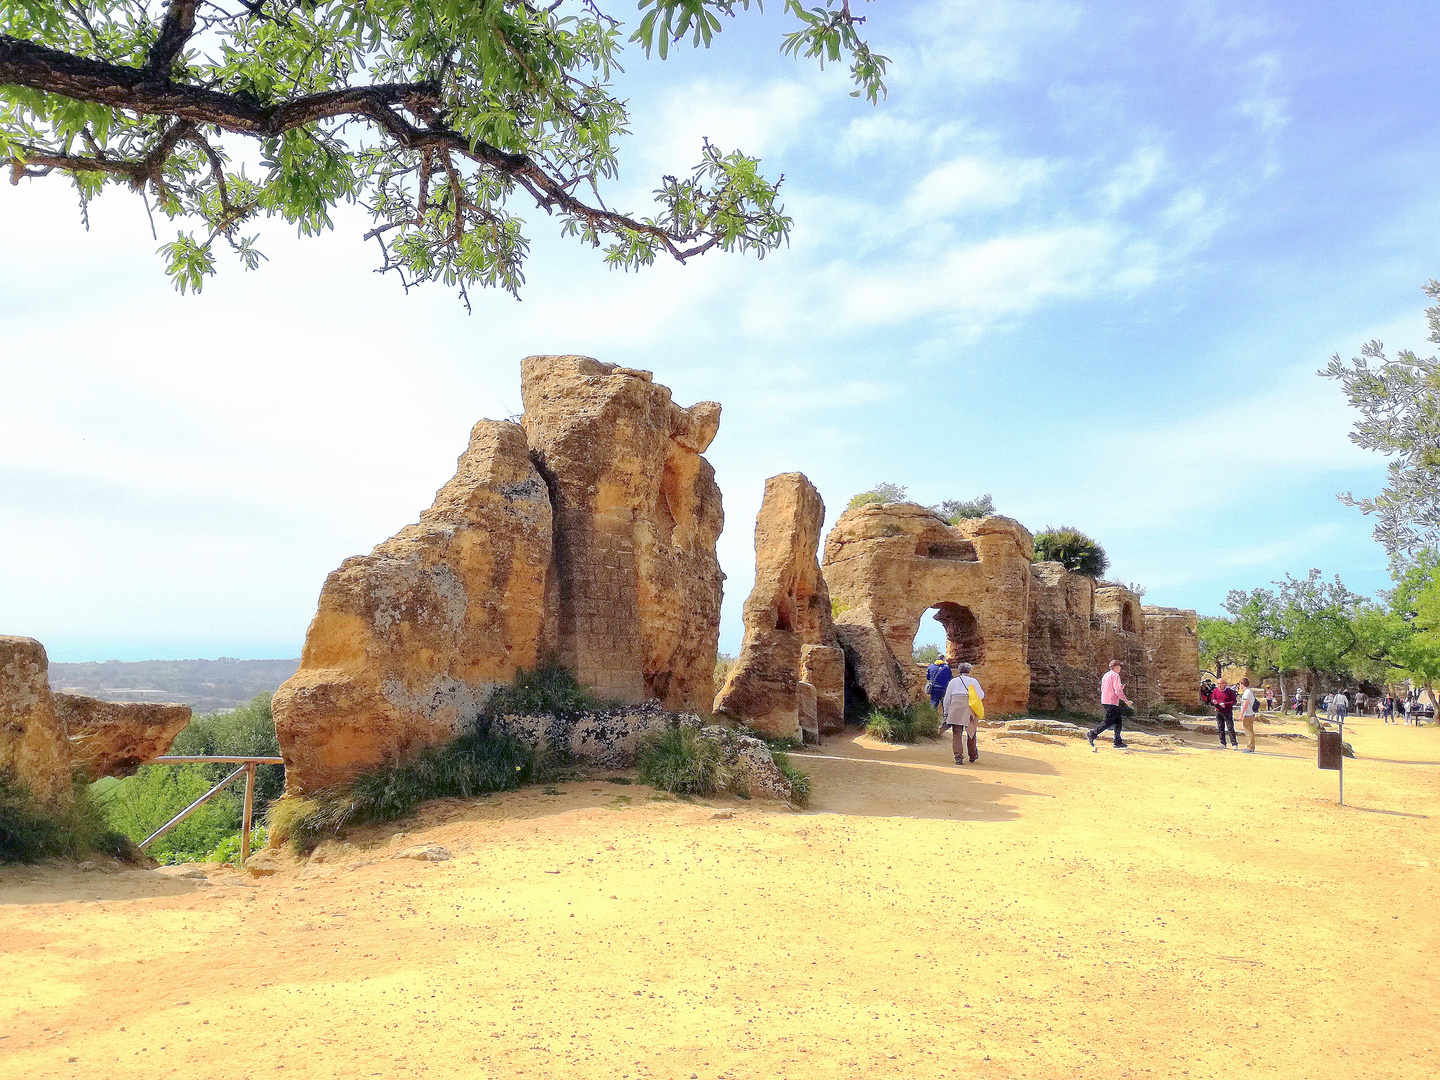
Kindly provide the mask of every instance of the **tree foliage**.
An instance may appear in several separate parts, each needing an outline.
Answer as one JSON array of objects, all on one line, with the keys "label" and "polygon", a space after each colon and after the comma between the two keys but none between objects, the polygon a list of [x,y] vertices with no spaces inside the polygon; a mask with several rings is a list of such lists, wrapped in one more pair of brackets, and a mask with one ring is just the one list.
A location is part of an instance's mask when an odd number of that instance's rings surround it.
[{"label": "tree foliage", "polygon": [[[1410,350],[1401,351],[1394,360],[1387,359],[1382,342],[1372,341],[1362,347],[1362,355],[1344,364],[1337,353],[1319,374],[1339,381],[1351,405],[1362,414],[1349,438],[1357,445],[1390,456],[1387,487],[1374,498],[1356,499],[1350,491],[1340,495],[1341,501],[1377,518],[1374,536],[1393,557],[1403,557],[1440,543],[1440,360],[1434,356],[1422,359]],[[1426,309],[1432,343],[1440,344],[1440,303]],[[1432,279],[1423,289],[1432,300],[1440,300],[1440,282]]]},{"label": "tree foliage", "polygon": [[[247,269],[263,259],[253,229],[261,219],[280,218],[307,236],[329,230],[337,204],[360,203],[375,222],[366,236],[380,245],[381,265],[409,284],[437,280],[465,291],[476,286],[519,290],[529,243],[516,201],[532,203],[557,220],[561,233],[600,248],[610,266],[639,269],[663,254],[682,261],[713,248],[762,255],[788,240],[790,222],[778,200],[779,182],[762,177],[758,159],[706,143],[690,174],[661,178],[648,216],[611,209],[601,189],[618,175],[618,144],[630,125],[627,107],[612,83],[627,43],[664,58],[678,42],[704,47],[750,0],[639,0],[639,24],[629,33],[606,0],[473,0],[206,0],[0,0],[0,165],[8,163],[13,181],[64,174],[75,183],[82,208],[108,184],[129,188],[182,227],[160,248],[178,290],[198,290],[216,269],[215,242],[223,240]],[[856,95],[879,100],[887,59],[869,50],[849,0],[824,0],[821,7],[783,0],[794,27],[780,42],[786,54],[849,64]]]},{"label": "tree foliage", "polygon": [[1069,571],[1099,579],[1110,565],[1109,559],[1102,546],[1095,540],[1072,526],[1050,527],[1034,537],[1035,557],[1037,561],[1058,561]]},{"label": "tree foliage", "polygon": [[900,485],[888,482],[881,482],[866,491],[856,494],[847,505],[847,510],[870,504],[901,502],[905,500],[908,489],[906,485]]}]

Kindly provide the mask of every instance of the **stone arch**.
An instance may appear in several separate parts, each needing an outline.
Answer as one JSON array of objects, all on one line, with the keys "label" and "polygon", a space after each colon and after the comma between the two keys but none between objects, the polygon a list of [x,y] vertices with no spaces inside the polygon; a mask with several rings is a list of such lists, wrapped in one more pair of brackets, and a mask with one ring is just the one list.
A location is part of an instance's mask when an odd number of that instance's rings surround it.
[{"label": "stone arch", "polygon": [[977,665],[984,660],[985,641],[977,619],[969,607],[950,601],[941,601],[926,610],[934,612],[933,618],[944,628],[946,636],[946,656],[951,664],[966,663]]}]

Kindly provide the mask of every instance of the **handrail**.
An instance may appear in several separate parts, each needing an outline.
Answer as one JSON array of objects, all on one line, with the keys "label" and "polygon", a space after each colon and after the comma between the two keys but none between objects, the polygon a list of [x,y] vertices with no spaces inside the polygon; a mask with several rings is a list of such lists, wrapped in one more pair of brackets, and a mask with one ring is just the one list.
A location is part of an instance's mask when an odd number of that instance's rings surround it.
[{"label": "handrail", "polygon": [[284,759],[279,757],[222,756],[163,756],[152,759],[149,763],[177,764],[188,763],[245,763],[266,764],[284,764]]},{"label": "handrail", "polygon": [[233,771],[138,845],[142,850],[176,826],[190,814],[221,791],[244,772],[246,776],[239,863],[243,866],[250,854],[250,838],[253,820],[253,801],[256,766],[263,764],[284,764],[284,759],[279,757],[236,756],[224,755],[190,756],[179,755],[156,757],[150,763],[163,764],[211,763],[239,763],[240,767]]}]

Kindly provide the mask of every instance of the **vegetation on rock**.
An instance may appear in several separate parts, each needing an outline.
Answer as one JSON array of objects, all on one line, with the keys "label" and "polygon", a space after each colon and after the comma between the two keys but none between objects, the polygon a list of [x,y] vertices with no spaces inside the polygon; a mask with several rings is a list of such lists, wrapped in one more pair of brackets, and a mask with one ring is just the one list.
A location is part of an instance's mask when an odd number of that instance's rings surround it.
[{"label": "vegetation on rock", "polygon": [[62,807],[43,805],[35,799],[26,784],[11,771],[0,771],[0,863],[17,862],[30,863],[53,857],[80,860],[97,851],[127,861],[139,861],[139,853],[129,839],[111,828],[102,809],[82,777],[77,777],[69,804]]},{"label": "vegetation on rock", "polygon": [[991,494],[985,494],[969,500],[946,500],[929,508],[940,514],[950,525],[958,524],[961,520],[981,518],[994,515],[996,512]]},{"label": "vegetation on rock", "polygon": [[939,711],[927,701],[913,703],[904,709],[874,709],[865,719],[865,730],[867,735],[889,742],[912,743],[921,738],[932,739],[938,737],[941,719]]},{"label": "vegetation on rock", "polygon": [[661,729],[643,742],[637,754],[636,764],[640,781],[667,792],[701,796],[712,796],[726,791],[730,787],[731,778],[725,764],[723,748],[716,740],[704,737],[696,726],[671,724]]},{"label": "vegetation on rock", "polygon": [[1109,559],[1101,545],[1095,540],[1072,526],[1049,527],[1034,537],[1035,561],[1054,561],[1064,566],[1068,571],[1099,579],[1109,567]]},{"label": "vegetation on rock", "polygon": [[879,503],[891,503],[904,501],[908,490],[907,486],[886,482],[881,482],[873,487],[852,497],[847,506],[847,510],[854,509],[861,506]]}]

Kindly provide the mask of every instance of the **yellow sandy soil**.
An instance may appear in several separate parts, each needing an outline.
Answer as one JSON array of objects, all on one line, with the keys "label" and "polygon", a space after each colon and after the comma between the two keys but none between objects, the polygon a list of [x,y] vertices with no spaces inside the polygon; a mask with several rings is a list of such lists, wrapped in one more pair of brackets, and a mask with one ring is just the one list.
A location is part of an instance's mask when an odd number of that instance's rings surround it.
[{"label": "yellow sandy soil", "polygon": [[[1346,728],[1361,757],[1348,763],[1346,808],[1335,805],[1336,774],[1316,771],[1311,746],[1264,737],[1259,755],[1222,752],[1192,736],[1193,749],[1165,752],[981,738],[982,765],[954,768],[946,743],[894,750],[846,737],[801,758],[816,780],[814,806],[806,814],[727,798],[690,803],[607,782],[572,782],[472,803],[433,802],[397,842],[379,833],[254,883],[237,871],[208,868],[209,883],[178,877],[176,869],[105,874],[9,868],[0,880],[0,1076],[348,1077],[393,1076],[675,1078],[863,1077],[1436,1077],[1440,731],[1359,722]],[[391,859],[394,849],[425,840],[445,844],[457,857],[435,865]]]}]

